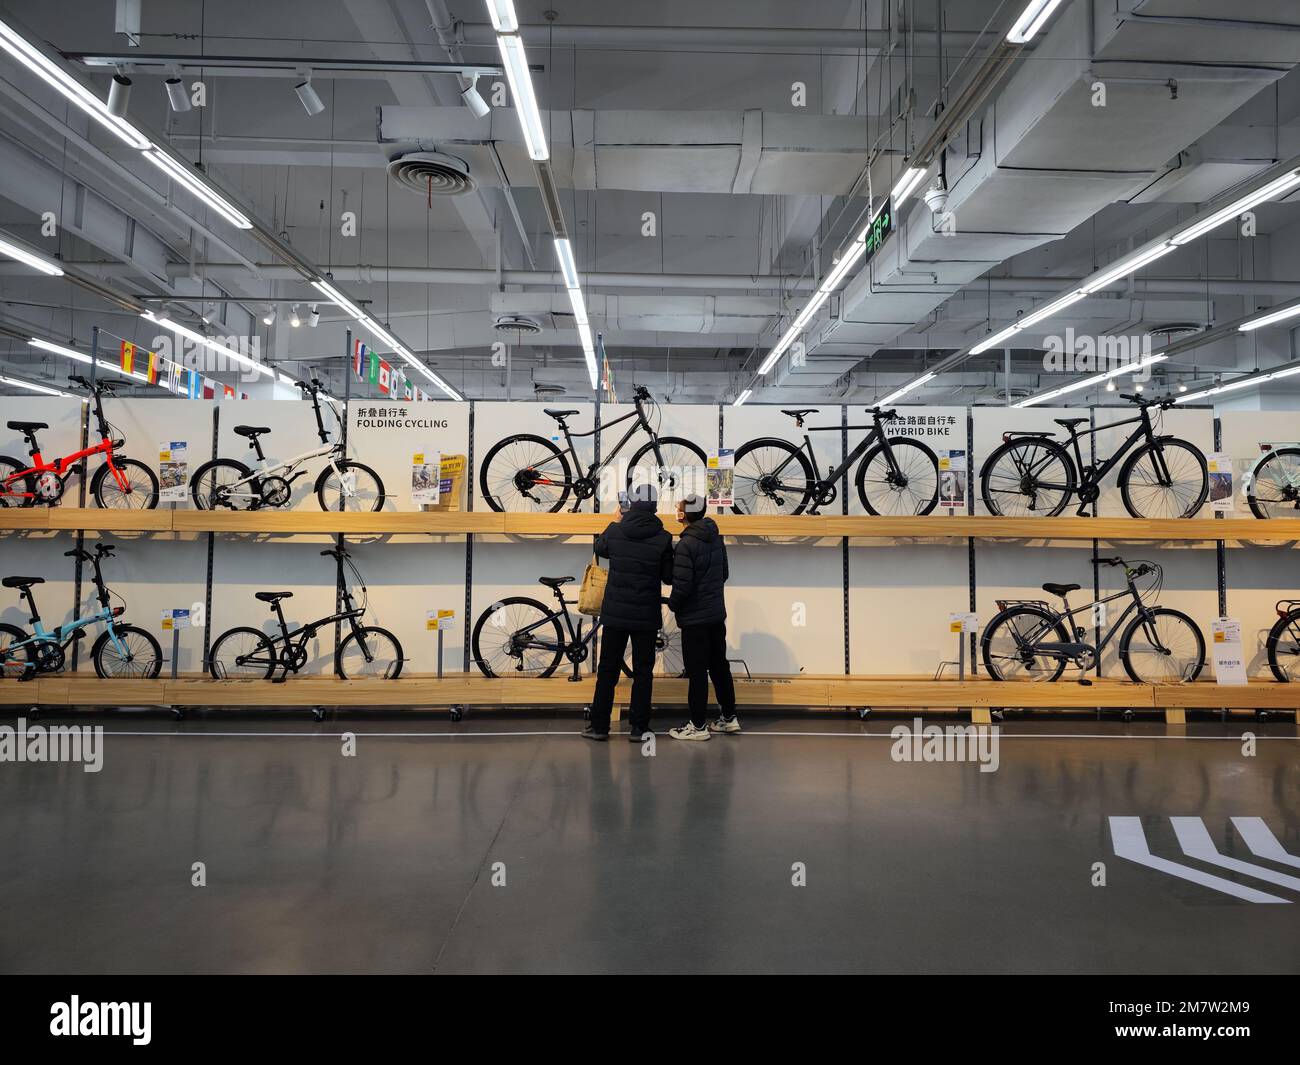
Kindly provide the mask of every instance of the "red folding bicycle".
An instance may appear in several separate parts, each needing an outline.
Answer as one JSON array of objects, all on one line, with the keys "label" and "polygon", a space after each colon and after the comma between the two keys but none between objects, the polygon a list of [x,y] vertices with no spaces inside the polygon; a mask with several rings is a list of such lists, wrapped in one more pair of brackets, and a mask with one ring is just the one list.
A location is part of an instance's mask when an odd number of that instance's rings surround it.
[{"label": "red folding bicycle", "polygon": [[10,420],[7,427],[22,434],[30,449],[30,463],[0,455],[0,507],[54,506],[64,495],[68,478],[74,473],[84,475],[87,462],[91,456],[102,454],[106,460],[91,479],[90,490],[99,507],[109,509],[155,509],[159,499],[159,481],[154,471],[142,462],[117,455],[125,442],[103,414],[102,396],[113,392],[116,383],[109,381],[93,383],[76,374],[68,379],[89,392],[101,442],[52,462],[46,461],[41,454],[35,433],[48,427],[47,423]]}]

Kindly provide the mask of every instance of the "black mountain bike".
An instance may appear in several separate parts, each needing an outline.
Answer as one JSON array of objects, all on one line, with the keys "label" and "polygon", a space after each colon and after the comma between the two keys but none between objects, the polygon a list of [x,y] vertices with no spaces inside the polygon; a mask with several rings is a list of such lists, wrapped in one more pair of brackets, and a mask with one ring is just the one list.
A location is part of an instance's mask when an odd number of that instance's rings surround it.
[{"label": "black mountain bike", "polygon": [[[376,677],[394,679],[400,675],[404,660],[402,648],[396,636],[382,627],[361,625],[359,620],[368,608],[368,593],[364,581],[345,548],[322,550],[321,556],[331,557],[341,564],[337,590],[342,609],[291,632],[279,602],[294,595],[289,591],[263,591],[255,593],[255,599],[269,604],[280,630],[277,635],[269,635],[253,627],[236,627],[225,632],[212,645],[209,656],[209,672],[215,679],[238,678],[269,679],[278,667],[280,675],[272,679],[282,683],[290,672],[298,673],[308,662],[308,645],[318,631],[337,622],[346,622],[349,632],[340,641],[335,653],[335,673],[342,678]],[[360,587],[362,600],[358,607],[342,573],[345,566]]]},{"label": "black mountain bike", "polygon": [[1276,605],[1278,619],[1269,632],[1266,643],[1269,665],[1276,679],[1282,682],[1300,682],[1300,599],[1280,600]]},{"label": "black mountain bike", "polygon": [[[1088,506],[1098,500],[1102,479],[1123,460],[1117,480],[1126,510],[1135,518],[1185,518],[1194,516],[1206,500],[1210,483],[1205,455],[1192,443],[1172,436],[1159,435],[1150,415],[1151,407],[1163,412],[1174,405],[1174,399],[1146,400],[1138,396],[1126,395],[1119,397],[1139,405],[1139,416],[1082,431],[1077,427],[1090,421],[1087,417],[1055,419],[1069,434],[1070,451],[1045,431],[1021,431],[1004,433],[1004,443],[991,453],[980,471],[982,497],[990,514],[1013,516],[1059,516],[1073,495],[1079,498],[1078,514],[1085,517]],[[1094,466],[1083,462],[1079,438],[1131,423],[1138,426],[1113,455]]]},{"label": "black mountain bike", "polygon": [[341,406],[324,392],[324,385],[314,378],[310,383],[294,382],[312,401],[321,446],[268,466],[258,437],[271,432],[270,428],[237,424],[232,431],[246,438],[260,465],[257,471],[234,459],[216,458],[199,466],[190,480],[190,494],[197,509],[255,510],[264,507],[283,507],[291,501],[293,482],[307,474],[301,467],[312,459],[329,458],[317,477],[314,490],[323,511],[378,511],[384,506],[385,490],[379,475],[369,466],[346,458],[342,440],[333,443],[323,423],[321,400],[322,393],[340,424],[343,416]]},{"label": "black mountain bike", "polygon": [[[556,420],[566,442],[564,451],[543,436],[519,433],[497,442],[486,454],[480,473],[480,491],[485,502],[493,511],[560,512],[572,493],[574,501],[570,511],[578,512],[583,502],[595,495],[599,487],[599,476],[634,435],[641,431],[650,438],[633,456],[627,468],[626,485],[629,491],[637,482],[654,484],[669,502],[693,490],[703,491],[707,457],[704,451],[688,439],[658,435],[659,409],[647,388],[634,386],[634,410],[585,433],[571,432],[565,419],[581,411],[544,408],[544,413]],[[573,439],[594,436],[628,420],[632,422],[622,439],[584,474]]]},{"label": "black mountain bike", "polygon": [[844,425],[804,426],[804,416],[818,412],[817,408],[781,410],[805,431],[802,447],[781,438],[766,437],[748,441],[734,452],[733,511],[740,514],[815,513],[838,498],[838,482],[860,457],[856,480],[860,501],[869,514],[877,515],[925,515],[933,510],[938,500],[939,464],[936,454],[923,441],[906,437],[885,435],[885,424],[898,416],[896,411],[869,408],[873,424],[847,427],[870,430],[840,466],[829,469],[823,478],[808,433],[843,430]]},{"label": "black mountain bike", "polygon": [[[479,669],[486,677],[551,677],[565,657],[572,665],[571,681],[581,680],[579,667],[590,655],[590,645],[601,625],[599,617],[592,619],[590,628],[584,632],[584,620],[579,619],[576,626],[567,608],[575,602],[564,597],[563,586],[575,580],[574,576],[538,577],[539,583],[552,589],[559,608],[549,608],[537,600],[525,597],[507,597],[493,604],[477,619],[472,636],[472,650]],[[679,631],[672,614],[665,605],[662,609],[663,619],[656,640],[656,674],[680,677],[684,672]],[[623,665],[624,675],[632,676],[629,645]]]},{"label": "black mountain bike", "polygon": [[[991,620],[981,636],[982,657],[990,677],[997,680],[1057,681],[1071,661],[1084,673],[1097,660],[1111,640],[1119,633],[1118,655],[1128,675],[1133,682],[1173,684],[1195,681],[1205,663],[1205,641],[1194,621],[1181,611],[1146,604],[1157,599],[1164,579],[1160,565],[1139,559],[1134,565],[1120,558],[1093,558],[1093,566],[1124,567],[1126,589],[1088,604],[1071,609],[1067,596],[1081,587],[1076,584],[1044,583],[1043,590],[1063,601],[1059,610],[1040,600],[997,600],[999,613]],[[1095,605],[1127,598],[1131,601],[1095,645],[1088,639],[1088,629],[1074,620],[1080,615],[1091,616]],[[1149,575],[1154,579],[1141,591],[1136,582]]]}]

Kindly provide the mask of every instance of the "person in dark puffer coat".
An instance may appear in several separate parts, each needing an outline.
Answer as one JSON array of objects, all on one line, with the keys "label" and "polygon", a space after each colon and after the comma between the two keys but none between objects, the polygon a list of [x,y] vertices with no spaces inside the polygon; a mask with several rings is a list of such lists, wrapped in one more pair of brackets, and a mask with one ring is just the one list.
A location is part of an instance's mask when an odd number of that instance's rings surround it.
[{"label": "person in dark puffer coat", "polygon": [[629,712],[631,741],[640,741],[650,725],[656,635],[662,624],[662,585],[671,581],[673,560],[672,539],[655,511],[657,498],[653,485],[638,485],[632,490],[627,511],[619,521],[611,523],[595,540],[595,554],[610,561],[601,614],[602,625],[600,655],[589,726],[582,734],[586,739],[601,740],[608,738],[614,694],[627,646],[631,642],[633,675]]},{"label": "person in dark puffer coat", "polygon": [[[683,660],[688,680],[688,702],[692,721],[680,728],[669,731],[673,738],[687,740],[708,740],[713,733],[736,734],[741,730],[735,711],[735,690],[726,653],[726,611],[724,587],[730,573],[725,544],[715,521],[707,515],[706,499],[692,495],[678,504],[678,519],[686,524],[675,548],[672,588],[669,603],[680,629]],[[706,726],[708,687],[711,678],[720,708],[719,718]]]}]

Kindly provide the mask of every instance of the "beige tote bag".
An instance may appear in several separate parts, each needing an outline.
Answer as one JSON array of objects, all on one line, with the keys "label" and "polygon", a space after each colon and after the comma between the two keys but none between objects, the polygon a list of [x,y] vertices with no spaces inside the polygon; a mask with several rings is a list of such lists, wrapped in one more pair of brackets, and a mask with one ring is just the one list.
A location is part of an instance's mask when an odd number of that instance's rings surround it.
[{"label": "beige tote bag", "polygon": [[597,617],[601,612],[608,574],[594,558],[586,568],[579,593],[577,608],[580,613]]}]

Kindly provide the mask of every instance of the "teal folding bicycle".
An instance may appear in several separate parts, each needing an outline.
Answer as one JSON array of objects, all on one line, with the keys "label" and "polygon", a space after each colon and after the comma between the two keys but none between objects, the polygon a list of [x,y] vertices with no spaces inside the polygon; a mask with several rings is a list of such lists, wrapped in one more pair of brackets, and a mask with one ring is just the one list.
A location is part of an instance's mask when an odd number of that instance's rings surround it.
[{"label": "teal folding bicycle", "polygon": [[69,648],[87,635],[86,628],[100,623],[105,627],[93,646],[91,657],[98,677],[108,679],[149,679],[159,676],[162,663],[161,647],[153,635],[145,630],[119,621],[126,606],[112,604],[101,570],[102,560],[113,556],[114,545],[100,543],[93,554],[80,548],[65,552],[66,556],[89,562],[93,568],[93,579],[99,610],[89,616],[77,618],[51,630],[44,628],[32,591],[33,586],[44,583],[44,577],[10,576],[0,581],[4,587],[17,589],[30,608],[31,634],[10,624],[0,624],[0,678],[30,680],[38,675],[58,672],[64,668]]}]

